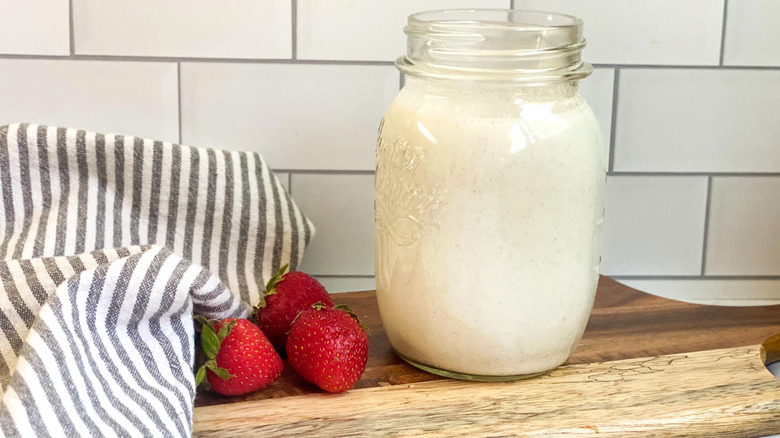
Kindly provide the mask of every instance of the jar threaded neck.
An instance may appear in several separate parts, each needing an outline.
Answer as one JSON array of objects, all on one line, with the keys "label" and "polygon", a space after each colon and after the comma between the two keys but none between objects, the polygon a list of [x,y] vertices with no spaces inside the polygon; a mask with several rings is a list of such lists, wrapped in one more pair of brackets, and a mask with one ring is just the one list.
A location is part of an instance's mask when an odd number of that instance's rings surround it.
[{"label": "jar threaded neck", "polygon": [[592,67],[581,59],[581,52],[585,45],[585,40],[582,35],[582,21],[576,17],[554,13],[516,10],[479,9],[475,10],[447,10],[422,12],[411,15],[404,30],[407,35],[407,54],[396,61],[398,68],[408,75],[450,79],[465,79],[506,82],[555,82],[581,79],[592,73]]}]

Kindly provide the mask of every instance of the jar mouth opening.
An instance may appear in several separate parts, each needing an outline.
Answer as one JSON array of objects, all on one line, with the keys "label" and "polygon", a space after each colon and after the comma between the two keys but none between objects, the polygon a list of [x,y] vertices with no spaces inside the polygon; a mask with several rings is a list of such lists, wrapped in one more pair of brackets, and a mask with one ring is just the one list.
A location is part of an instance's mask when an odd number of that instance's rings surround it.
[{"label": "jar mouth opening", "polygon": [[505,9],[450,9],[446,10],[433,10],[414,13],[408,17],[408,25],[405,29],[406,33],[422,26],[434,27],[461,28],[465,29],[491,27],[514,29],[527,32],[548,30],[552,28],[578,28],[582,26],[582,20],[575,16],[554,12]]},{"label": "jar mouth opening", "polygon": [[408,17],[408,25],[403,29],[407,36],[407,54],[395,63],[405,74],[434,77],[501,81],[544,82],[582,79],[593,71],[590,65],[581,61],[581,52],[585,45],[585,40],[582,35],[583,20],[570,15],[548,12],[505,9],[455,9],[419,12]]}]

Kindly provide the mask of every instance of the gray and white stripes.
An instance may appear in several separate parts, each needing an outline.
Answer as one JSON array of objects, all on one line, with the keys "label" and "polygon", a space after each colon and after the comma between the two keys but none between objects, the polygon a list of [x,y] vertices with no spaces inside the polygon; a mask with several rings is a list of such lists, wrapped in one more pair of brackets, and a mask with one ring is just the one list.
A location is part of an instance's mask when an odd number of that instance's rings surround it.
[{"label": "gray and white stripes", "polygon": [[[101,251],[74,256],[32,260],[33,271],[26,271],[18,261],[1,262],[5,297],[23,307],[30,291],[37,288],[43,291],[61,279],[70,278],[41,298],[44,304],[29,303],[29,309],[37,314],[29,330],[23,318],[15,318],[3,302],[3,313],[12,315],[3,322],[3,332],[8,341],[2,348],[4,362],[12,374],[3,377],[4,390],[0,413],[0,430],[4,436],[187,436],[191,434],[192,408],[195,392],[192,365],[194,356],[192,311],[211,317],[247,316],[248,306],[230,293],[219,279],[200,267],[175,255],[167,248],[155,246]],[[24,339],[15,359],[11,347],[17,347],[20,339]]]},{"label": "gray and white stripes", "polygon": [[264,161],[255,153],[194,148],[121,135],[106,135],[70,129],[27,124],[0,127],[0,259],[19,259],[78,254],[97,249],[159,244],[215,273],[245,301],[256,302],[267,279],[284,263],[289,262],[292,270],[296,267],[313,233],[313,225],[302,215]]},{"label": "gray and white stripes", "polygon": [[262,159],[257,154],[206,150],[118,135],[105,135],[69,129],[22,124],[0,127],[0,386],[0,434],[7,436],[190,436],[192,424],[194,337],[191,319],[193,311],[209,317],[246,316],[249,302],[256,302],[266,280],[285,262],[296,267],[313,232],[313,226],[301,213]]}]

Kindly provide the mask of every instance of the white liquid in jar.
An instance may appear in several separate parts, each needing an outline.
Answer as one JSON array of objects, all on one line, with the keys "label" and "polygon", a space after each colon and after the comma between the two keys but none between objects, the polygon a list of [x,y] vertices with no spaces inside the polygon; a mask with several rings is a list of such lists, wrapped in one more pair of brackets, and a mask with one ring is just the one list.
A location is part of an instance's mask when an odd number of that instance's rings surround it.
[{"label": "white liquid in jar", "polygon": [[518,91],[494,85],[474,86],[467,91],[411,78],[385,115],[378,146],[376,264],[377,293],[383,323],[393,347],[408,359],[431,367],[477,376],[516,376],[543,372],[561,364],[572,354],[588,321],[598,280],[599,259],[598,240],[603,212],[602,201],[606,166],[603,146],[595,117],[572,83]]}]

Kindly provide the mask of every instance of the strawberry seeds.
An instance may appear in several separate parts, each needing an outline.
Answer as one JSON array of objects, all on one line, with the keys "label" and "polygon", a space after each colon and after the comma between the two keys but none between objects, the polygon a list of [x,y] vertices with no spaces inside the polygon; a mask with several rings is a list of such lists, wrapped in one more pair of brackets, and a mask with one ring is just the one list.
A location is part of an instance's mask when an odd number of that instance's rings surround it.
[{"label": "strawberry seeds", "polygon": [[282,374],[283,364],[280,354],[286,354],[294,370],[306,380],[329,392],[336,393],[352,388],[365,370],[368,356],[368,338],[356,315],[346,306],[334,306],[330,296],[322,285],[309,275],[299,271],[287,272],[286,264],[268,282],[262,298],[255,308],[253,320],[229,318],[218,321],[195,316],[201,326],[200,347],[205,359],[196,373],[196,386],[202,385],[222,395],[241,395],[259,390],[273,383]]}]

